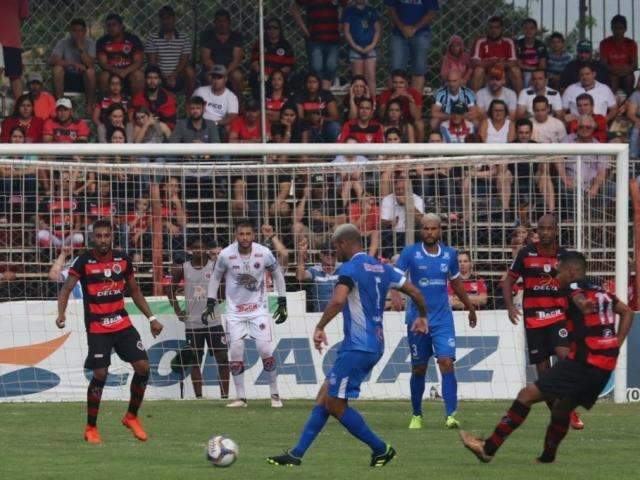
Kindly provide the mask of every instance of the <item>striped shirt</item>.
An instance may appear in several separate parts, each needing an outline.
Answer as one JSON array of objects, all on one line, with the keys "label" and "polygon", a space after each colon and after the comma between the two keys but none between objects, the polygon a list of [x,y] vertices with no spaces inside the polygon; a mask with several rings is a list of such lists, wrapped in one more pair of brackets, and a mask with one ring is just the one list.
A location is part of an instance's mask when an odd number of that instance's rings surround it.
[{"label": "striped shirt", "polygon": [[158,66],[162,72],[163,76],[170,74],[175,71],[182,55],[190,56],[191,50],[191,45],[188,37],[174,30],[172,38],[168,38],[163,32],[155,32],[150,34],[145,45],[145,50],[147,54],[156,54]]}]

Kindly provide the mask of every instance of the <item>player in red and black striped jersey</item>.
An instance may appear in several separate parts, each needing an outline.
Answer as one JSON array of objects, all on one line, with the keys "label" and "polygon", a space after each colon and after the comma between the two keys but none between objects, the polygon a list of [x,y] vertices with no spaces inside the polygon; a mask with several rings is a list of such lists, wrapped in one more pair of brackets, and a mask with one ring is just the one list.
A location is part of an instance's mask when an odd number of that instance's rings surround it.
[{"label": "player in red and black striped jersey", "polygon": [[96,424],[102,392],[107,378],[112,350],[124,361],[129,362],[134,370],[130,389],[131,395],[128,410],[121,423],[132,430],[135,437],[144,442],[148,437],[137,417],[138,410],[143,399],[149,374],[148,358],[139,334],[133,326],[125,308],[124,292],[127,287],[134,302],[150,321],[151,333],[155,338],[164,328],[153,315],[135,279],[131,261],[127,255],[112,250],[113,232],[110,221],[102,219],[94,223],[93,230],[93,240],[95,247],[78,256],[69,270],[69,275],[59,294],[56,324],[60,329],[65,327],[65,314],[69,297],[76,283],[80,280],[83,292],[84,316],[89,350],[84,367],[93,371],[87,394],[87,424],[84,437],[87,442],[97,444],[102,442]]},{"label": "player in red and black striped jersey", "polygon": [[[466,432],[459,432],[465,447],[472,451],[481,462],[489,462],[510,434],[524,422],[533,404],[552,399],[551,421],[546,432],[543,453],[536,459],[540,463],[549,463],[555,460],[558,447],[568,431],[571,413],[579,405],[589,409],[596,403],[599,395],[607,384],[616,365],[619,349],[625,340],[633,322],[633,312],[628,306],[585,278],[587,266],[585,256],[578,252],[567,252],[561,256],[556,279],[568,302],[568,316],[574,327],[570,353],[568,357],[559,361],[543,373],[535,383],[522,389],[510,409],[497,425],[492,435],[485,441]],[[618,331],[615,326],[616,314],[620,316]]]}]

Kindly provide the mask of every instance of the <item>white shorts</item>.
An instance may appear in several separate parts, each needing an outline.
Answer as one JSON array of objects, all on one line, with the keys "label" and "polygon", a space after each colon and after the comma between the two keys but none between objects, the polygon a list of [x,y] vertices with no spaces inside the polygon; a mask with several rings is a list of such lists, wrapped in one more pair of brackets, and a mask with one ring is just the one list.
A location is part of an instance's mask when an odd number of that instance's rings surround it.
[{"label": "white shorts", "polygon": [[226,325],[225,329],[227,333],[229,342],[246,338],[251,338],[255,340],[260,340],[270,342],[273,340],[272,333],[272,324],[270,315],[266,314],[262,314],[254,316],[241,317],[227,314],[222,316]]}]

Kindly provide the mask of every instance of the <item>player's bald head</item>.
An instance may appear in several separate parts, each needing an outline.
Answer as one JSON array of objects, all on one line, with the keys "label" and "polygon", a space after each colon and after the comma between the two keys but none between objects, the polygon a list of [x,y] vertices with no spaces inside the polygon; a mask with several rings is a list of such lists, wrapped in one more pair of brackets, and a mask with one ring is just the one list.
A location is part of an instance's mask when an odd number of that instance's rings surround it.
[{"label": "player's bald head", "polygon": [[546,226],[554,228],[558,228],[558,223],[556,218],[554,215],[548,214],[544,214],[546,215],[541,216],[538,221],[538,227],[542,226]]},{"label": "player's bald head", "polygon": [[539,241],[542,246],[549,247],[556,244],[558,235],[558,223],[556,218],[553,215],[547,214],[541,217],[538,221],[537,230],[538,235],[540,240]]},{"label": "player's bald head", "polygon": [[361,234],[356,226],[352,224],[348,223],[347,224],[343,224],[336,228],[335,232],[333,233],[332,240],[334,244],[340,242],[347,242],[351,244],[361,244]]}]

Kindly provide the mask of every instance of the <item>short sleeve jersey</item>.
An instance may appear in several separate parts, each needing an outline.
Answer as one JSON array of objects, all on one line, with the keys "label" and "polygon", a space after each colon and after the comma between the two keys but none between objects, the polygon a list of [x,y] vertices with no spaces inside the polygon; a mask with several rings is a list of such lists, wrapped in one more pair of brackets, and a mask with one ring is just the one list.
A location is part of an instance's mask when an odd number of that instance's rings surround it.
[{"label": "short sleeve jersey", "polygon": [[144,48],[142,41],[136,35],[126,32],[122,40],[115,40],[108,35],[105,35],[98,40],[96,46],[96,50],[98,57],[102,54],[107,56],[107,62],[110,67],[121,68],[127,68],[134,62],[134,54],[143,52]]}]

